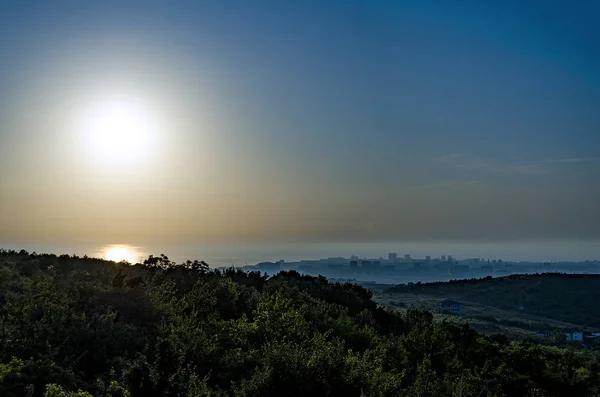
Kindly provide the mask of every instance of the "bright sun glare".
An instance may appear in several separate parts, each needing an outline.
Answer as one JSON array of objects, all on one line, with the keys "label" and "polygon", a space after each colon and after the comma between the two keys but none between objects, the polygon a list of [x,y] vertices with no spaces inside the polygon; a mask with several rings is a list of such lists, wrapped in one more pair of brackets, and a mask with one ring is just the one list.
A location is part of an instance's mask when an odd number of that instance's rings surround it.
[{"label": "bright sun glare", "polygon": [[104,258],[111,261],[118,262],[122,261],[126,261],[130,263],[136,263],[139,259],[139,253],[136,248],[126,245],[111,245],[104,248],[102,253]]},{"label": "bright sun glare", "polygon": [[83,135],[88,147],[96,158],[104,165],[129,165],[137,162],[149,155],[155,140],[158,127],[154,116],[149,108],[134,100],[122,98],[98,101],[85,108],[81,115],[79,126],[79,133]]}]

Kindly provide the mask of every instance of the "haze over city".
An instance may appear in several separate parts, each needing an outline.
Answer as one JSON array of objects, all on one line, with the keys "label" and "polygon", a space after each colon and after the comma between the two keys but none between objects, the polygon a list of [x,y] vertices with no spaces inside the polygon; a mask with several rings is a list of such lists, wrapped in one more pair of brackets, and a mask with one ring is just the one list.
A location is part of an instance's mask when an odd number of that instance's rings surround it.
[{"label": "haze over city", "polygon": [[0,7],[0,246],[51,252],[103,254],[102,248],[114,244],[138,248],[143,254],[165,252],[173,257],[212,258],[217,265],[252,261],[409,252],[416,255],[548,260],[597,260],[600,256],[600,32],[597,27],[598,3],[522,2],[509,1],[475,2],[323,2],[120,2],[108,1],[13,2]]}]

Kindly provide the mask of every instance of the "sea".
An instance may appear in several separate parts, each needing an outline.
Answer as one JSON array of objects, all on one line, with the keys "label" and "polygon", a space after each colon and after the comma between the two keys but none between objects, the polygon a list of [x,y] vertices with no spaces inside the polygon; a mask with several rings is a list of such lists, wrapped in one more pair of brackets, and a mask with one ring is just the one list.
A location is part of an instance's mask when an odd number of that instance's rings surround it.
[{"label": "sea", "polygon": [[188,260],[204,260],[212,267],[252,265],[264,261],[280,261],[291,262],[336,257],[349,258],[353,256],[370,259],[387,258],[389,253],[397,253],[399,257],[424,258],[428,256],[435,258],[452,255],[456,259],[480,258],[485,259],[500,259],[507,261],[567,262],[572,261],[600,260],[600,240],[532,240],[530,241],[486,242],[350,242],[231,242],[210,243],[203,242],[180,244],[142,244],[130,242],[111,242],[90,244],[46,243],[0,243],[0,248],[19,250],[24,249],[29,252],[63,254],[103,258],[117,261],[123,259],[133,263],[141,262],[150,255],[166,254],[172,261],[179,263]]}]

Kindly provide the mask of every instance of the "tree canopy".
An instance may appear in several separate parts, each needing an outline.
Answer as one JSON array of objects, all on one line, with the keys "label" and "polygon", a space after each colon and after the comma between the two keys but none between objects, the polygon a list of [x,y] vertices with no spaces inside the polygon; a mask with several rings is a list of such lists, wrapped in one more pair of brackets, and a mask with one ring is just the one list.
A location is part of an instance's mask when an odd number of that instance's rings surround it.
[{"label": "tree canopy", "polygon": [[164,255],[150,257],[142,264],[115,263],[86,257],[43,255],[1,250],[0,261],[0,396],[187,396],[475,396],[583,396],[600,394],[600,358],[596,352],[544,346],[478,334],[469,327],[433,321],[431,313],[411,310],[402,315],[379,307],[371,300],[371,292],[356,284],[329,283],[324,277],[305,276],[291,270],[271,277],[255,272],[210,270],[204,261],[175,264]]}]

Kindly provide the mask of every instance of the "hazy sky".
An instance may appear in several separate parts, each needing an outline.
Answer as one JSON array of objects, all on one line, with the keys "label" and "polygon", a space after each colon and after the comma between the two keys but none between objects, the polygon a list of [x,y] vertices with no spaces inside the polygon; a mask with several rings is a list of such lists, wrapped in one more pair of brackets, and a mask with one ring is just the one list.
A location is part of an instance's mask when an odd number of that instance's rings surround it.
[{"label": "hazy sky", "polygon": [[[596,1],[243,1],[56,1],[1,2],[0,12],[0,242],[115,242],[130,243],[214,241],[313,242],[391,241],[508,241],[532,239],[600,239],[600,2]],[[94,104],[135,103],[153,132],[124,148],[132,153],[129,161],[117,162],[107,150],[102,129],[85,127],[79,121]]]}]

